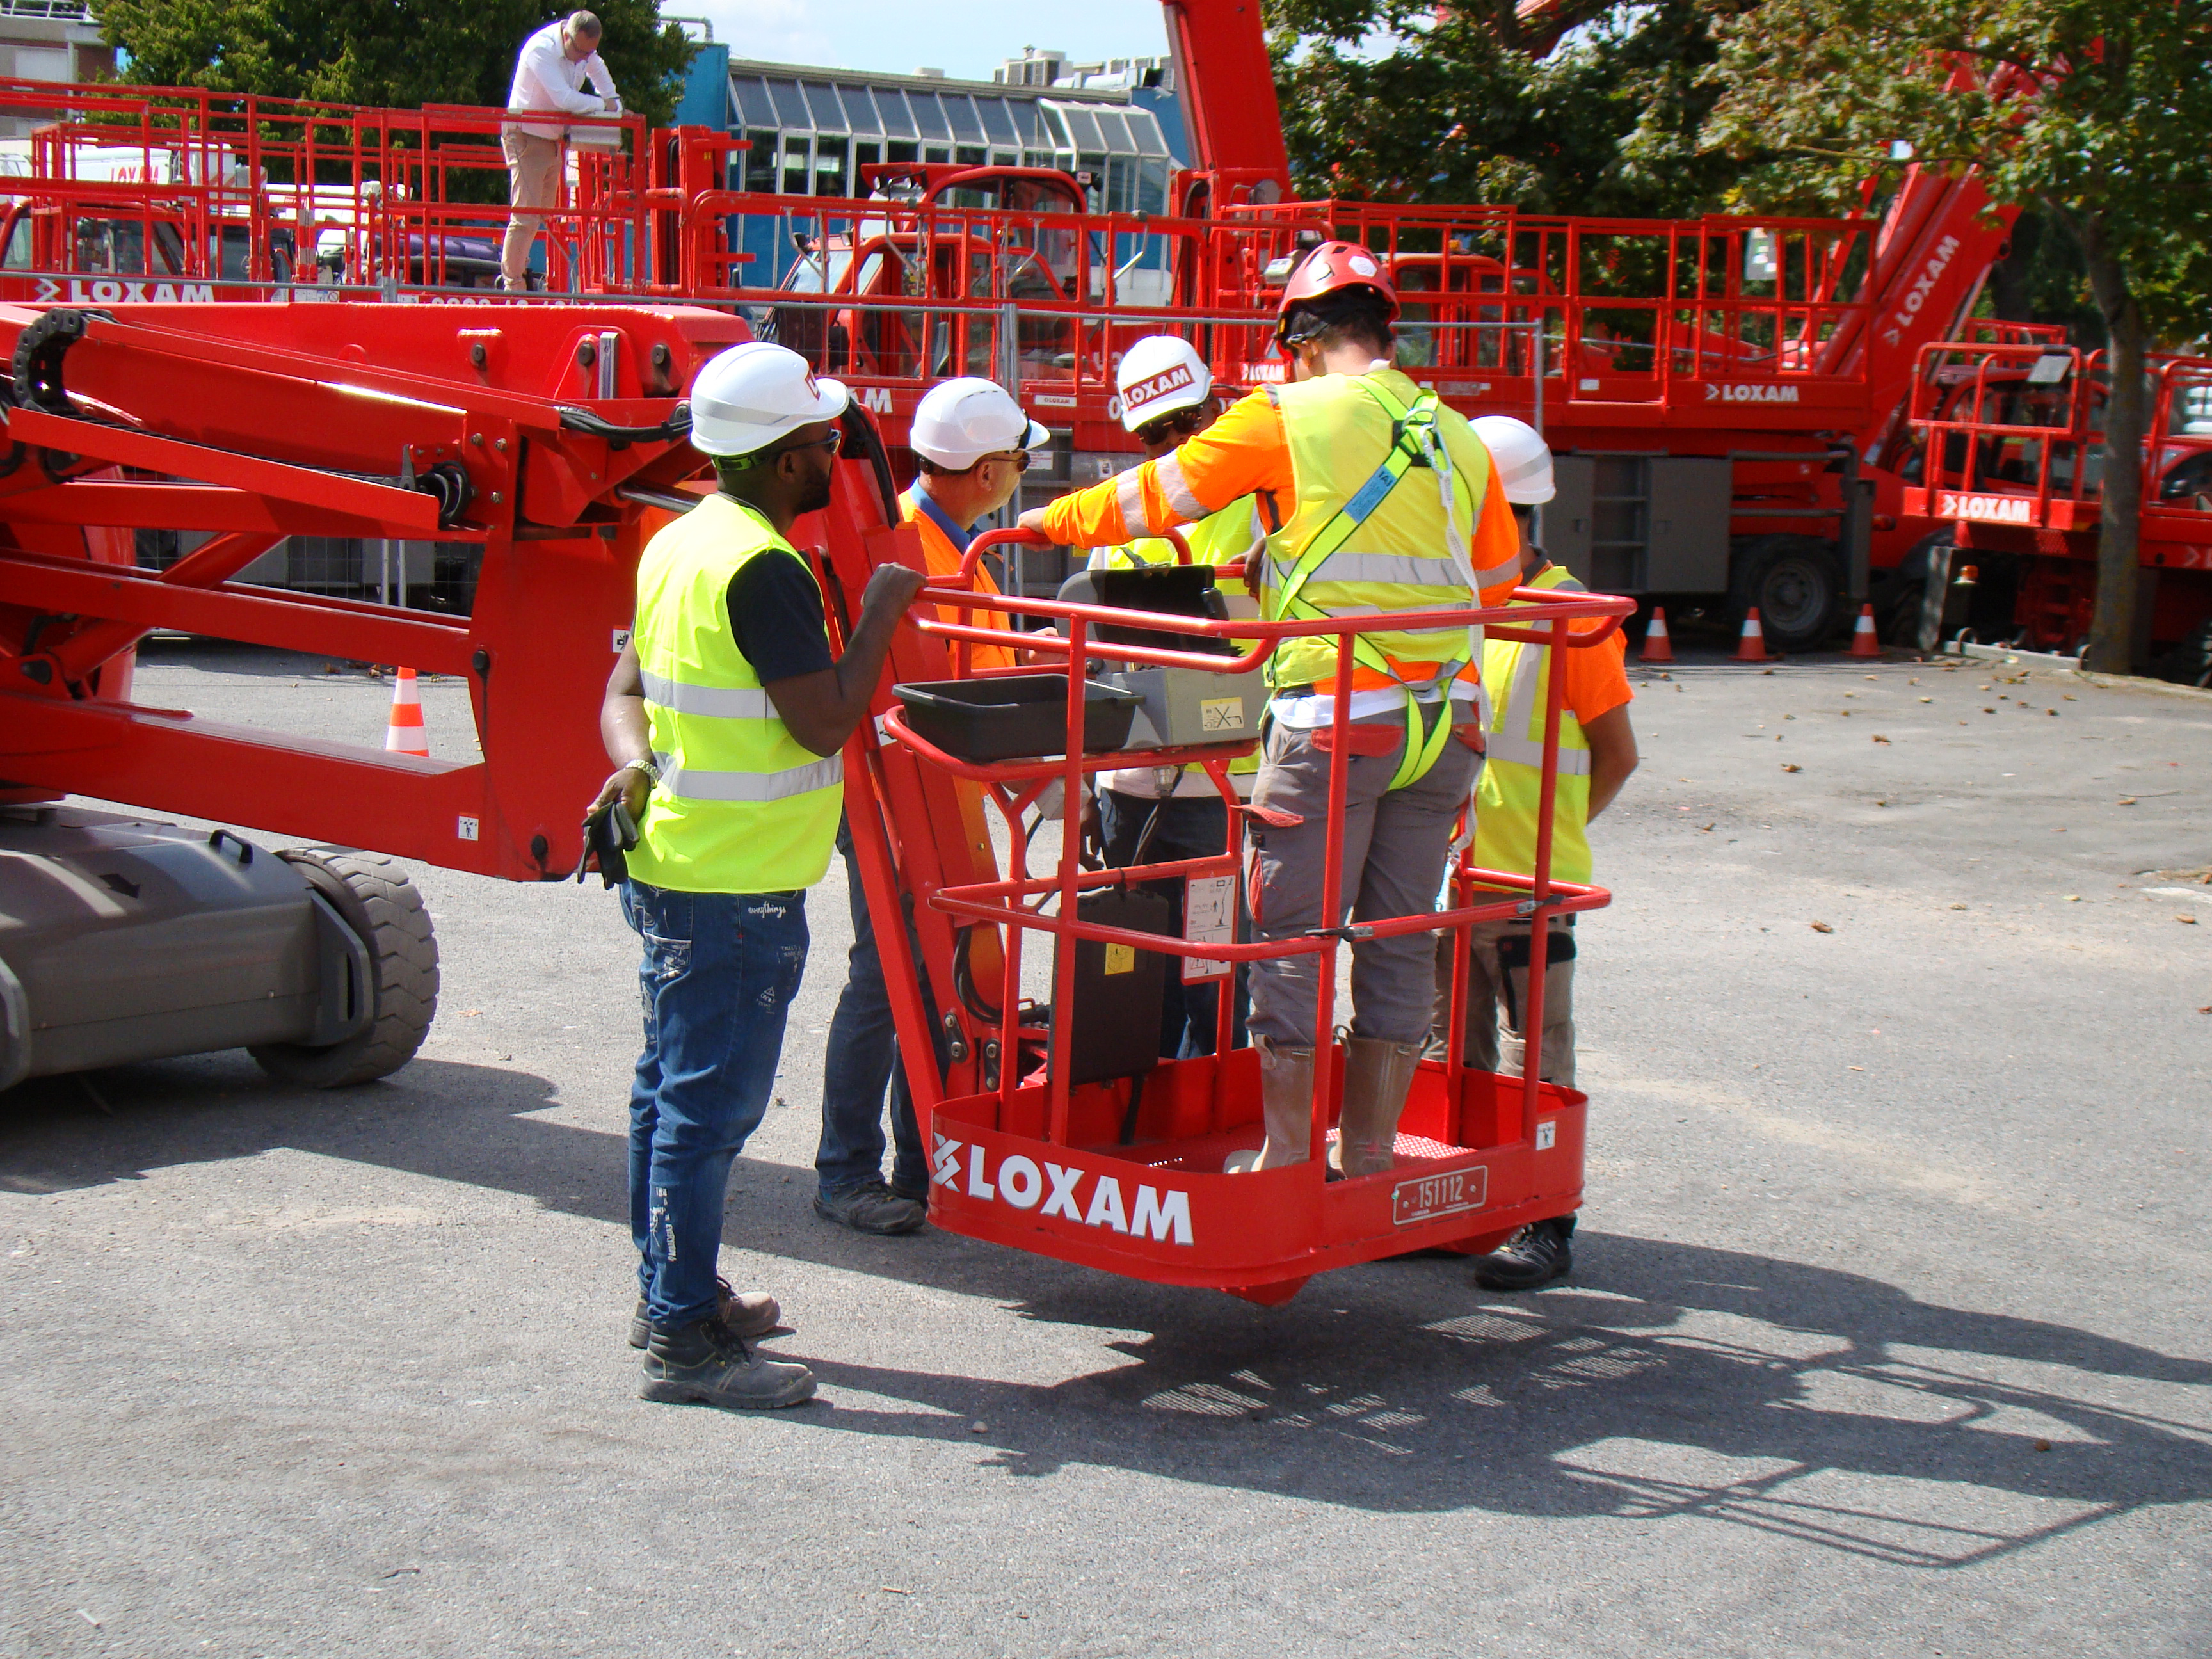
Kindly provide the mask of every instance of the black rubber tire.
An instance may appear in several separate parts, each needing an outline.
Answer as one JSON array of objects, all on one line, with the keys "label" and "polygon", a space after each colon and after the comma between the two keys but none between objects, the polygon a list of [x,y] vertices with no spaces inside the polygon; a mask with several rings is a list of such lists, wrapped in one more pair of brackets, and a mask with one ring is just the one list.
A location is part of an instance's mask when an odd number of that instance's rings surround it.
[{"label": "black rubber tire", "polygon": [[1881,620],[1880,636],[1883,643],[1898,648],[1919,650],[1919,634],[1926,586],[1924,580],[1902,585],[1888,601]]},{"label": "black rubber tire", "polygon": [[1826,643],[1839,628],[1847,603],[1844,571],[1833,544],[1816,538],[1778,533],[1756,538],[1740,549],[1733,560],[1729,601],[1738,627],[1750,606],[1759,608],[1764,640],[1770,647],[1784,651],[1805,651]]},{"label": "black rubber tire", "polygon": [[2151,668],[2152,676],[2171,683],[2201,688],[2212,687],[2212,620],[2201,623],[2178,645],[2159,657]]},{"label": "black rubber tire", "polygon": [[405,1064],[419,1049],[434,1016],[439,984],[438,951],[430,918],[418,892],[394,860],[382,854],[328,848],[285,849],[276,855],[291,864],[330,902],[367,946],[372,976],[372,1015],[368,1024],[353,1037],[324,1048],[276,1043],[251,1048],[252,1057],[273,1078],[288,1084],[314,1088],[345,1087],[383,1078]]}]

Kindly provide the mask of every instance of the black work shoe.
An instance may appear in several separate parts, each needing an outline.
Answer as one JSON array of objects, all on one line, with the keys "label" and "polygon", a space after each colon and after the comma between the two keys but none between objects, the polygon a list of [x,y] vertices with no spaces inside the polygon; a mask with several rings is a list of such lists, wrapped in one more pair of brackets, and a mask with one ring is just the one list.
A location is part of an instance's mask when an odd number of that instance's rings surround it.
[{"label": "black work shoe", "polygon": [[712,1317],[672,1331],[653,1330],[648,1340],[638,1397],[659,1403],[701,1403],[729,1409],[763,1409],[793,1406],[813,1396],[817,1386],[813,1375],[805,1364],[763,1359],[720,1317]]},{"label": "black work shoe", "polygon": [[817,1195],[813,1205],[817,1214],[857,1231],[878,1235],[896,1235],[912,1232],[925,1224],[927,1207],[920,1200],[900,1195],[878,1179],[847,1192],[830,1195]]},{"label": "black work shoe", "polygon": [[1571,1217],[1535,1222],[1516,1231],[1499,1249],[1478,1260],[1474,1271],[1475,1282],[1485,1289],[1506,1291],[1531,1290],[1565,1276],[1571,1267],[1571,1238],[1574,1224]]},{"label": "black work shoe", "polygon": [[[716,1279],[718,1316],[742,1338],[750,1340],[768,1334],[776,1328],[781,1318],[780,1304],[772,1295],[757,1291],[737,1292],[724,1279]],[[651,1328],[646,1300],[639,1297],[629,1330],[629,1346],[640,1350],[647,1348]]]}]

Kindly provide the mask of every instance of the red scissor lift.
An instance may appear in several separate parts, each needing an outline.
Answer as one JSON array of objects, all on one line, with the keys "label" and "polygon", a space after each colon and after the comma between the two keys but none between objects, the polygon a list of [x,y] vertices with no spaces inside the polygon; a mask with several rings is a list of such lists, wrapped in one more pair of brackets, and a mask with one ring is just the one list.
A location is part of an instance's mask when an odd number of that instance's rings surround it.
[{"label": "red scissor lift", "polygon": [[[1921,474],[1905,493],[1908,509],[1948,526],[1949,544],[1938,556],[1978,570],[1972,589],[1941,619],[1945,633],[1965,624],[2034,649],[2078,652],[2093,619],[2103,495],[2100,460],[2110,374],[2102,352],[2083,352],[2043,330],[2044,338],[1970,337],[1924,347],[1909,414],[1921,444]],[[2137,560],[2145,592],[2139,625],[2151,650],[2174,646],[2212,619],[2212,358],[2155,352],[2148,360]]]},{"label": "red scissor lift", "polygon": [[[1194,943],[1081,918],[1080,896],[1153,880],[1243,877],[1239,814],[1219,855],[1110,871],[1084,868],[1075,814],[1062,812],[1056,848],[1025,815],[1054,783],[1074,801],[1088,773],[1130,765],[1199,765],[1234,808],[1226,767],[1253,743],[1084,752],[1085,665],[1103,662],[1252,674],[1282,638],[1326,635],[1338,640],[1336,752],[1345,752],[1353,638],[1366,630],[1468,623],[1565,650],[1600,647],[1634,608],[1629,599],[1523,591],[1515,608],[1303,623],[1209,620],[981,593],[969,586],[981,553],[1021,532],[990,532],[971,544],[960,580],[925,592],[939,610],[894,645],[891,677],[902,681],[1000,678],[1038,670],[968,670],[966,645],[1007,643],[1006,632],[981,625],[975,610],[1037,618],[1053,627],[1015,637],[1067,680],[1060,756],[984,763],[965,759],[921,737],[889,691],[847,752],[848,811],[872,914],[892,917],[911,899],[915,944],[898,928],[877,927],[904,1054],[927,1057],[941,1036],[952,1059],[941,1085],[927,1059],[908,1067],[919,1115],[933,1127],[932,1218],[955,1231],[1147,1279],[1222,1289],[1267,1304],[1285,1301],[1315,1273],[1428,1247],[1487,1251],[1519,1225],[1579,1207],[1586,1097],[1570,1089],[1465,1069],[1459,1048],[1465,972],[1455,985],[1449,1054],[1420,1066],[1400,1128],[1395,1172],[1341,1182],[1326,1180],[1324,1151],[1341,1089],[1341,1048],[1318,1070],[1309,1163],[1246,1176],[1221,1173],[1227,1153],[1257,1143],[1261,1112],[1257,1051],[1230,1047],[1231,998],[1218,998],[1216,1054],[1158,1063],[1135,1077],[1072,1083],[1079,944],[1230,964],[1301,952],[1322,958],[1316,1030],[1333,1030],[1338,951],[1347,943],[1521,915],[1534,918],[1527,1029],[1539,1029],[1547,917],[1607,905],[1606,890],[1551,878],[1552,799],[1563,685],[1556,648],[1547,688],[1543,809],[1534,877],[1459,867],[1452,910],[1324,928],[1297,941]],[[1021,996],[1025,935],[1054,942],[1049,1004],[1025,1011]],[[872,568],[864,541],[831,544],[833,575],[848,611]],[[1324,888],[1343,893],[1344,774],[1332,777]],[[1136,626],[1190,638],[1190,650],[1100,641],[1099,629]],[[981,809],[988,802],[1003,825],[1009,864],[1000,869]],[[1199,647],[1230,639],[1243,653],[1231,660]],[[1050,872],[1031,871],[1033,849],[1054,858]],[[996,977],[994,1006],[975,993]]]}]

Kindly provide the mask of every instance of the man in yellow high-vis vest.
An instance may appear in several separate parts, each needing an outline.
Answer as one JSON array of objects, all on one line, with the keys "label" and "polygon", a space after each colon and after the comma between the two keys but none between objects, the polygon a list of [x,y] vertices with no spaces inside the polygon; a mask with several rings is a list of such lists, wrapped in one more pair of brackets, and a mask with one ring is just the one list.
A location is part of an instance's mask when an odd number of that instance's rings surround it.
[{"label": "man in yellow high-vis vest", "polygon": [[745,1408],[793,1405],[814,1393],[805,1366],[764,1360],[750,1346],[781,1314],[772,1297],[733,1291],[715,1274],[730,1164],[764,1114],[779,1062],[787,1010],[808,954],[804,892],[826,873],[843,802],[841,749],[868,710],[895,627],[924,584],[921,572],[891,562],[872,574],[843,657],[831,659],[819,580],[788,539],[796,519],[828,505],[847,388],[812,376],[804,358],[780,346],[750,342],[721,354],[701,370],[691,392],[692,445],[714,458],[720,488],[654,536],[639,562],[635,630],[608,683],[600,723],[609,757],[618,764],[594,808],[619,799],[639,827],[622,892],[625,916],[641,939],[645,1046],[633,1079],[629,1165],[640,1298],[630,1340],[646,1350],[641,1398]]},{"label": "man in yellow high-vis vest", "polygon": [[[1580,884],[1594,879],[1587,824],[1611,803],[1639,762],[1628,708],[1633,695],[1623,668],[1626,645],[1618,635],[1610,641],[1564,653],[1559,669],[1564,678],[1550,872],[1553,879]],[[1492,699],[1486,767],[1477,789],[1472,860],[1476,868],[1533,875],[1540,817],[1548,647],[1491,638],[1485,641],[1482,672]],[[1526,1060],[1525,1010],[1528,990],[1531,925],[1523,920],[1479,923],[1469,928],[1462,1061],[1473,1068],[1521,1076]],[[1522,545],[1524,587],[1578,592],[1583,586],[1565,567],[1551,562],[1530,535],[1534,509],[1555,495],[1552,454],[1540,434],[1510,416],[1487,416],[1474,422],[1497,465],[1498,485],[1512,508]],[[1575,1081],[1571,997],[1577,939],[1572,916],[1553,917],[1548,939],[1538,1063],[1543,1080],[1568,1087]],[[1569,1271],[1573,1216],[1532,1224],[1476,1265],[1477,1282],[1495,1291],[1533,1288]],[[1446,1054],[1455,933],[1437,940],[1435,1009],[1428,1053],[1439,1059]],[[1602,625],[1594,619],[1571,625],[1585,632]]]},{"label": "man in yellow high-vis vest", "polygon": [[[1392,366],[1397,300],[1376,257],[1356,244],[1327,243],[1307,254],[1285,288],[1277,337],[1291,357],[1291,383],[1260,388],[1170,453],[1023,518],[1063,545],[1105,546],[1200,519],[1247,494],[1266,496],[1279,522],[1259,570],[1263,617],[1306,620],[1504,604],[1519,577],[1517,543],[1486,451],[1465,420]],[[1333,755],[1337,641],[1323,636],[1283,641],[1270,657],[1268,731],[1248,823],[1254,937],[1263,941],[1428,911],[1442,877],[1452,824],[1468,799],[1480,764],[1480,629],[1460,625],[1382,630],[1362,635],[1353,655],[1347,756]],[[1340,1125],[1342,1173],[1357,1178],[1391,1170],[1397,1124],[1427,1034],[1432,995],[1432,946],[1417,933],[1353,942],[1353,1013]],[[1230,1169],[1272,1168],[1307,1161],[1316,1054],[1319,958],[1301,953],[1254,963],[1250,1029],[1260,1054],[1265,1140],[1257,1152],[1232,1156]],[[1331,769],[1346,766],[1343,888],[1325,900],[1321,890]]]}]

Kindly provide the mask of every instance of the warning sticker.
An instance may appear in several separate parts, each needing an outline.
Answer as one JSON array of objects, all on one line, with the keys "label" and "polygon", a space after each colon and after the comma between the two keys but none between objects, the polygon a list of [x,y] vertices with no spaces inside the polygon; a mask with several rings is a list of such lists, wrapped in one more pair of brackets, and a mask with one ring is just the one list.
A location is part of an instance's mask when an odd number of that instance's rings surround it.
[{"label": "warning sticker", "polygon": [[1104,945],[1103,975],[1111,975],[1133,972],[1135,966],[1135,949],[1133,945],[1109,942]]},{"label": "warning sticker", "polygon": [[1242,697],[1202,698],[1199,703],[1202,730],[1207,732],[1240,732],[1245,729],[1244,706]]},{"label": "warning sticker", "polygon": [[[1224,875],[1188,878],[1184,908],[1185,927],[1184,937],[1187,942],[1224,945],[1233,942],[1235,915],[1234,877]],[[1182,963],[1182,979],[1188,982],[1226,976],[1232,968],[1230,963],[1186,957]]]}]

